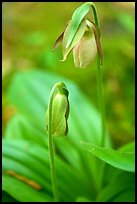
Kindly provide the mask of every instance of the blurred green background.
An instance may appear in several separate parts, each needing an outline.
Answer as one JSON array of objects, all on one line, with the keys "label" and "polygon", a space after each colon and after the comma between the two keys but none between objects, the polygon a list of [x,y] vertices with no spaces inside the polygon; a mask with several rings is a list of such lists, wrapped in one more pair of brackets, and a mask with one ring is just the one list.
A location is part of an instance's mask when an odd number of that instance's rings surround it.
[{"label": "blurred green background", "polygon": [[[59,62],[62,57],[62,51],[60,46],[54,53],[52,50],[55,40],[63,30],[66,24],[71,17],[75,9],[83,3],[81,2],[39,2],[27,2],[10,3],[6,2],[2,4],[2,129],[4,135],[7,123],[16,111],[8,101],[7,92],[13,77],[18,72],[24,72],[31,69],[46,70],[62,75],[74,81],[94,104],[98,110],[97,86],[96,77],[96,61],[95,59],[87,69],[78,69],[74,67],[72,55],[71,54],[66,62]],[[99,15],[102,33],[102,41],[104,56],[103,76],[104,94],[106,106],[106,112],[107,124],[111,136],[115,146],[116,147],[128,142],[134,140],[134,97],[134,79],[135,57],[135,7],[134,2],[97,2],[96,5]]]}]

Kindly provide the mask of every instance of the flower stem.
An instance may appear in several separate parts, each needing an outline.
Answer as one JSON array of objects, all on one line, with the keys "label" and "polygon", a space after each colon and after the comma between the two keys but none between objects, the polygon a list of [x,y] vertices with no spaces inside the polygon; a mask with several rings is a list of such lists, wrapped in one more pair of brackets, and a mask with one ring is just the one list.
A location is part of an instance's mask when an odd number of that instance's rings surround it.
[{"label": "flower stem", "polygon": [[100,64],[100,60],[98,55],[97,64],[97,73],[98,89],[98,97],[100,109],[101,115],[101,119],[102,133],[101,142],[101,146],[103,147],[105,143],[105,136],[106,132],[105,121],[105,108],[104,103],[103,90],[102,83],[103,85],[102,80],[102,66]]},{"label": "flower stem", "polygon": [[98,27],[99,28],[100,28],[99,21],[99,20],[96,7],[94,3],[93,2],[89,2],[92,8],[93,13],[94,17],[95,23]]},{"label": "flower stem", "polygon": [[[102,79],[102,65],[101,65],[99,56],[97,56],[97,73],[98,89],[98,97],[100,109],[101,115],[102,132],[101,142],[101,146],[103,147],[105,143],[106,125],[105,127],[105,107],[103,94]],[[90,2],[92,9],[94,17],[95,23],[98,27],[100,30],[100,25],[98,16],[96,7],[95,6],[93,2]]]},{"label": "flower stem", "polygon": [[51,91],[49,102],[49,112],[48,119],[49,117],[48,122],[48,145],[49,151],[50,165],[51,177],[52,187],[54,199],[55,202],[58,202],[59,198],[58,199],[57,185],[56,178],[55,163],[54,154],[55,156],[54,150],[54,146],[52,132],[52,105],[54,94],[56,90],[57,86],[58,88],[58,83],[54,85]]}]

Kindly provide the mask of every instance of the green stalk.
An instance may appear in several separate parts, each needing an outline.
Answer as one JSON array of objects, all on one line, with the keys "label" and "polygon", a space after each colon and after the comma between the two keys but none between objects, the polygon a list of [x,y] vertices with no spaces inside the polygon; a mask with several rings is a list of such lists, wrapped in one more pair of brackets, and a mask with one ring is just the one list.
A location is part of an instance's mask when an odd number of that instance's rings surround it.
[{"label": "green stalk", "polygon": [[[102,133],[101,146],[103,147],[105,143],[106,125],[105,127],[105,107],[103,93],[103,89],[102,85],[103,87],[102,83],[103,85],[102,78],[102,65],[100,63],[100,59],[98,55],[97,57],[97,74],[98,90],[98,98],[99,104],[101,115],[101,119]],[[96,8],[94,4],[95,3],[90,2],[93,12],[95,23],[98,27],[100,29],[99,19],[98,16]]]},{"label": "green stalk", "polygon": [[56,177],[55,162],[54,155],[55,155],[53,139],[52,132],[52,107],[53,99],[57,86],[58,88],[58,83],[54,85],[51,91],[49,102],[49,112],[48,119],[49,117],[48,122],[48,145],[49,151],[50,165],[51,177],[52,187],[54,199],[55,202],[58,202],[59,201],[57,187]]},{"label": "green stalk", "polygon": [[[53,112],[53,109],[55,106],[55,102],[53,107],[53,100],[54,102],[56,101],[56,105],[57,105],[57,101],[56,99],[55,101],[55,97],[58,92],[62,97],[64,95],[66,99],[65,99],[67,102],[69,107],[68,96],[68,91],[66,86],[63,82],[59,82],[55,84],[52,89],[50,95],[49,103],[46,117],[47,119],[47,123],[48,141],[49,155],[50,163],[51,179],[53,194],[55,203],[56,202],[60,201],[59,200],[58,192],[57,187],[56,176],[55,161],[54,156],[55,158],[54,143],[53,138],[53,134],[55,126],[55,120],[53,121],[54,117],[56,118],[56,124],[57,122],[57,117],[55,117],[55,112]],[[67,122],[68,115],[68,110],[69,112],[67,105],[66,108],[66,112],[65,114],[67,114],[66,119],[65,117],[66,121],[64,122]],[[58,134],[63,134],[62,132],[60,133],[58,128]],[[66,134],[66,130],[64,130],[64,134]],[[59,114],[63,114],[65,113],[60,112]],[[60,115],[58,115],[60,121]],[[65,107],[62,107],[64,111],[64,109]],[[54,128],[53,126],[53,122],[54,122]],[[61,100],[64,100],[64,96],[63,99]]]},{"label": "green stalk", "polygon": [[106,125],[105,127],[105,110],[104,101],[103,92],[103,88],[102,84],[103,86],[102,77],[102,66],[100,64],[100,60],[98,56],[97,63],[97,73],[98,89],[98,97],[100,109],[101,115],[101,119],[102,133],[101,146],[103,147],[105,143]]},{"label": "green stalk", "polygon": [[[99,55],[97,57],[97,75],[98,91],[98,99],[101,115],[101,119],[102,133],[101,142],[101,146],[104,147],[105,143],[106,126],[105,121],[105,104],[103,94],[103,87],[102,70],[102,64],[101,66]],[[100,30],[100,27],[99,20],[96,8],[94,4],[94,3],[91,2],[91,5],[93,12],[95,23],[98,27]],[[105,171],[105,167],[106,165],[104,162],[101,167],[101,177],[100,179],[99,192],[101,188],[102,188],[104,175]]]},{"label": "green stalk", "polygon": [[93,2],[89,2],[92,8],[94,18],[95,22],[95,23],[98,27],[99,29],[100,27],[99,20],[96,7],[94,3]]}]

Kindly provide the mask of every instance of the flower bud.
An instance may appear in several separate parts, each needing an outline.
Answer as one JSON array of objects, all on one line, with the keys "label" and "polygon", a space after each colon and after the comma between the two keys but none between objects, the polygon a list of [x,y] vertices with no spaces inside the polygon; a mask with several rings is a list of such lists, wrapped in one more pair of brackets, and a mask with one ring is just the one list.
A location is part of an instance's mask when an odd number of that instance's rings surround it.
[{"label": "flower bud", "polygon": [[[69,111],[68,93],[67,89],[63,89],[63,92],[59,92],[54,96],[52,104],[52,112],[51,131],[53,136],[58,136],[67,135],[68,131],[68,126],[67,122]],[[49,116],[48,118],[49,111],[49,107],[46,114],[47,130],[48,132]]]}]

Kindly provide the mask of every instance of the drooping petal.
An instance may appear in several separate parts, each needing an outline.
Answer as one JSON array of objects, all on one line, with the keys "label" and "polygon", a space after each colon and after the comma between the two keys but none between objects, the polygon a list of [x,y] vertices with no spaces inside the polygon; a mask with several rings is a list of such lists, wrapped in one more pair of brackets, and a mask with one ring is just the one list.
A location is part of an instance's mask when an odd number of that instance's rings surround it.
[{"label": "drooping petal", "polygon": [[68,40],[66,46],[66,48],[68,48],[73,40],[74,37],[82,21],[85,17],[86,15],[89,11],[91,6],[91,2],[87,2],[85,3],[76,9],[72,16],[72,21],[69,35]]},{"label": "drooping petal", "polygon": [[100,31],[96,25],[92,22],[87,20],[86,22],[87,24],[93,31],[96,43],[97,50],[100,58],[100,63],[102,66],[103,60],[103,55],[101,43],[100,38]]},{"label": "drooping petal", "polygon": [[53,51],[55,49],[62,43],[63,39],[64,33],[70,21],[68,21],[66,25],[64,30],[56,40],[54,44]]},{"label": "drooping petal", "polygon": [[97,51],[95,39],[93,33],[91,29],[88,29],[85,33],[81,40],[79,42],[73,49],[73,57],[75,65],[78,68],[84,68],[86,67],[92,62],[96,55]]}]

